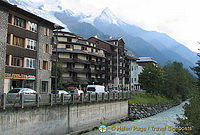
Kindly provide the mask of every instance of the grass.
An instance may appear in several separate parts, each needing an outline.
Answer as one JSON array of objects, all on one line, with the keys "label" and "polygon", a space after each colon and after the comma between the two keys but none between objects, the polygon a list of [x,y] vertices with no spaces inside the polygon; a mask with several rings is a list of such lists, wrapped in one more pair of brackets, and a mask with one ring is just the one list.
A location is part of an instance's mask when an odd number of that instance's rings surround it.
[{"label": "grass", "polygon": [[152,104],[163,103],[167,103],[173,101],[171,100],[166,98],[166,97],[158,95],[153,95],[146,93],[139,93],[141,94],[136,94],[132,95],[132,99],[129,100],[129,103],[133,103],[144,104]]}]

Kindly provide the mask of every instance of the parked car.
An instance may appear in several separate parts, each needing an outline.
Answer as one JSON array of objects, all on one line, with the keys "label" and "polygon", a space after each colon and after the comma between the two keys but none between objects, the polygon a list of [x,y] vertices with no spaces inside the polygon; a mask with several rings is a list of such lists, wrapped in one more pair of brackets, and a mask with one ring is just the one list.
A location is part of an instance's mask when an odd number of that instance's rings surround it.
[{"label": "parked car", "polygon": [[[67,99],[69,99],[71,96],[69,93],[63,90],[58,90],[55,92],[56,91],[52,91],[52,94],[56,94],[57,101],[60,101],[62,93],[63,95],[64,93],[64,98]],[[54,97],[55,99],[55,96]]]},{"label": "parked car", "polygon": [[100,85],[88,85],[87,88],[87,92],[96,93],[105,93],[105,87]]},{"label": "parked car", "polygon": [[55,94],[62,95],[60,94],[69,95],[69,93],[63,90],[58,90],[55,92],[56,91],[52,91],[52,94]]},{"label": "parked car", "polygon": [[7,101],[11,103],[15,103],[20,101],[20,94],[23,93],[24,93],[24,101],[27,102],[32,101],[36,101],[36,93],[37,93],[36,91],[29,88],[15,88],[11,90],[10,90],[7,95]]}]

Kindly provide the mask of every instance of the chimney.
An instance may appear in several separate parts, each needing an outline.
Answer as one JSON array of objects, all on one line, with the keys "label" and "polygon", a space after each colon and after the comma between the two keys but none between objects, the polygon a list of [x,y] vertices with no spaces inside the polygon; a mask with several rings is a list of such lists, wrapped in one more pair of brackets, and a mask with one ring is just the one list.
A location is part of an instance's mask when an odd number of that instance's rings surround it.
[{"label": "chimney", "polygon": [[109,39],[112,39],[112,36],[110,36]]},{"label": "chimney", "polygon": [[96,35],[93,37],[98,38],[98,36]]}]

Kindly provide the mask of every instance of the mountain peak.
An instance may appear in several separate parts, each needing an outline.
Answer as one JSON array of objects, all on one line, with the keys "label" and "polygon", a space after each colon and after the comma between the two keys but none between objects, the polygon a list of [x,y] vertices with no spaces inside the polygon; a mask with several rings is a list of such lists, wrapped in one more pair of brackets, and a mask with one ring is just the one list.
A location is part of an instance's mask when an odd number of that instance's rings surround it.
[{"label": "mountain peak", "polygon": [[103,9],[101,13],[96,19],[99,21],[99,20],[105,23],[119,25],[123,24],[123,21],[118,18],[107,6],[105,9]]},{"label": "mountain peak", "polygon": [[64,11],[66,15],[70,16],[74,16],[74,12],[72,10],[68,9],[67,9]]},{"label": "mountain peak", "polygon": [[105,14],[115,16],[112,12],[107,6],[105,9],[103,9],[101,14]]}]

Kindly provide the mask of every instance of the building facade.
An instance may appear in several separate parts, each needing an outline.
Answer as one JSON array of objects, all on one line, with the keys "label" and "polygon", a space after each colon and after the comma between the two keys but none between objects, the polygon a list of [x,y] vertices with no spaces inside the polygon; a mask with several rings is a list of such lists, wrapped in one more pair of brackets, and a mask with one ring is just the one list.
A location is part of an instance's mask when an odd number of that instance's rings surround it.
[{"label": "building facade", "polygon": [[129,74],[126,74],[126,72],[129,73],[129,68],[125,65],[127,64],[125,58],[125,48],[124,50],[125,43],[122,38],[111,39],[107,40],[101,40],[96,37],[91,37],[87,40],[89,40],[97,44],[98,47],[101,48],[106,49],[108,53],[108,55],[106,55],[108,62],[109,60],[108,66],[109,74],[107,74],[108,76],[108,88],[111,89],[124,89],[122,90],[128,89],[127,84],[128,86],[129,80]]},{"label": "building facade", "polygon": [[51,45],[53,33],[54,25],[53,23],[35,15],[20,8],[16,6],[0,0],[0,13],[1,11],[0,17],[1,19],[0,28],[2,32],[0,34],[1,50],[1,75],[0,82],[1,92],[7,93],[10,89],[15,88],[30,88],[36,90],[37,92],[44,93],[50,92],[51,86],[51,65],[52,45]]},{"label": "building facade", "polygon": [[[128,83],[126,83],[126,87],[128,87],[128,90],[133,91],[140,90],[140,85],[138,81],[139,81],[139,66],[136,61],[137,60],[139,59],[136,57],[135,56],[133,53],[127,50],[126,51],[125,59],[126,61],[126,67],[130,67],[128,68],[130,69],[126,70],[126,76],[130,77],[129,78],[129,81],[125,81]],[[125,79],[128,80],[128,78]]]},{"label": "building facade", "polygon": [[138,66],[138,70],[139,74],[143,71],[145,65],[150,63],[154,65],[153,66],[157,67],[155,66],[157,66],[157,61],[156,61],[151,57],[139,57],[137,61]]},{"label": "building facade", "polygon": [[[57,52],[59,61],[61,63],[63,71],[62,78],[62,82],[65,88],[65,89],[71,87],[86,87],[86,85],[91,84],[105,85],[107,84],[107,80],[106,75],[107,69],[106,50],[97,47],[96,44],[81,37],[75,34],[67,32],[59,31],[58,31],[53,34],[58,38]],[[56,54],[56,48],[54,48],[52,53]]]}]

